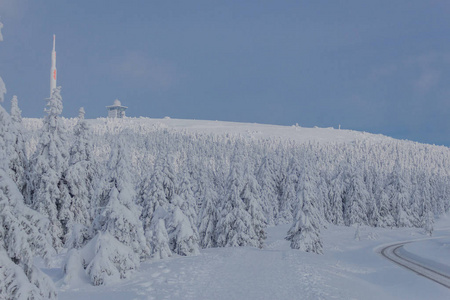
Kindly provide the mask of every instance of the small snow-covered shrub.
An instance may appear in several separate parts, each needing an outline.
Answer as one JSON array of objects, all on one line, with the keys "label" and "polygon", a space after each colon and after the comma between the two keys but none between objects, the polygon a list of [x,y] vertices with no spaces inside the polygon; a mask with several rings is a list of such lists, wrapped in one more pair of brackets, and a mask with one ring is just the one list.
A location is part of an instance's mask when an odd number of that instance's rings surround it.
[{"label": "small snow-covered shrub", "polygon": [[86,270],[86,271],[94,285],[105,285],[127,277],[131,272],[139,267],[140,263],[138,255],[130,248],[121,243],[110,234],[107,232],[99,232],[83,249],[84,255],[87,257],[91,256],[85,251],[90,251],[93,256],[91,261],[84,261],[88,264]]}]

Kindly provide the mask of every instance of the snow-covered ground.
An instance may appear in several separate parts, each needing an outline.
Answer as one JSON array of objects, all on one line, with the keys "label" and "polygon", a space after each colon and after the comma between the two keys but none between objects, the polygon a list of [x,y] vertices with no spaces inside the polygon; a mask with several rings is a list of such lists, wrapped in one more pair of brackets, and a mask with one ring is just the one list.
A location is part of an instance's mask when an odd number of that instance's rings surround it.
[{"label": "snow-covered ground", "polygon": [[[87,120],[97,134],[119,131],[125,127],[132,130],[135,129],[142,133],[149,132],[161,129],[165,129],[189,133],[212,134],[224,135],[227,134],[258,139],[276,138],[292,140],[298,142],[306,142],[310,141],[323,142],[351,142],[357,140],[384,140],[392,138],[378,134],[373,134],[357,131],[331,128],[305,128],[297,125],[287,126],[250,123],[245,123],[218,121],[192,120],[182,119],[173,119],[169,118],[159,119],[141,117],[139,118],[128,118],[120,119],[102,118]],[[29,130],[35,130],[42,126],[42,119],[24,118],[24,126]],[[70,126],[75,126],[77,119],[62,119]]]},{"label": "snow-covered ground", "polygon": [[450,216],[444,216],[439,220],[438,225],[440,229],[437,233],[437,238],[432,238],[407,244],[404,247],[404,253],[410,256],[425,265],[430,266],[434,269],[445,275],[450,276]]},{"label": "snow-covered ground", "polygon": [[[81,278],[76,278],[68,285],[61,285],[61,272],[55,269],[45,271],[50,274],[59,286],[59,299],[213,299],[217,300],[224,299],[450,299],[450,290],[420,276],[399,267],[381,257],[376,250],[381,245],[398,241],[427,238],[419,229],[380,229],[365,227],[360,227],[360,240],[355,240],[355,228],[349,227],[330,226],[323,232],[324,240],[324,255],[311,254],[291,249],[284,237],[289,225],[268,228],[268,237],[264,250],[249,247],[235,248],[219,248],[202,250],[200,255],[192,257],[177,257],[145,263],[130,279],[121,281],[113,285],[94,287]],[[409,244],[407,249],[432,259],[437,255],[441,256],[440,263],[449,264],[448,242],[447,238]],[[434,236],[448,236],[450,232],[450,219],[447,218],[438,222]]]}]

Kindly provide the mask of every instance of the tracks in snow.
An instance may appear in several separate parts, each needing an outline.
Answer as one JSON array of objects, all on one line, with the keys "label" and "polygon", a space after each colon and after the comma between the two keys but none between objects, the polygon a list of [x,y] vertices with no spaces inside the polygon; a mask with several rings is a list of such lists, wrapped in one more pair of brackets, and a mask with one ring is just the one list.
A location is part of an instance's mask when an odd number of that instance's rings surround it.
[{"label": "tracks in snow", "polygon": [[408,257],[403,256],[399,253],[401,249],[404,245],[413,242],[411,241],[389,245],[381,249],[380,254],[387,259],[419,275],[429,279],[450,289],[450,276],[434,269],[419,262]]}]

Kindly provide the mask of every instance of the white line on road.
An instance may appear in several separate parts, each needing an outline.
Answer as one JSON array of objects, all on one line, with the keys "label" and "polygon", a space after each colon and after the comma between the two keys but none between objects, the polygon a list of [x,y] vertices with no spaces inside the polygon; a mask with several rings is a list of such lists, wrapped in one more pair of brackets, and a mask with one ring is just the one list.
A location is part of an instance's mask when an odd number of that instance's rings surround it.
[{"label": "white line on road", "polygon": [[380,254],[387,259],[419,275],[429,279],[446,287],[450,289],[450,276],[436,270],[432,268],[414,260],[408,257],[408,258],[399,254],[399,250],[406,244],[413,242],[408,240],[407,242],[403,242],[389,245],[381,249]]}]

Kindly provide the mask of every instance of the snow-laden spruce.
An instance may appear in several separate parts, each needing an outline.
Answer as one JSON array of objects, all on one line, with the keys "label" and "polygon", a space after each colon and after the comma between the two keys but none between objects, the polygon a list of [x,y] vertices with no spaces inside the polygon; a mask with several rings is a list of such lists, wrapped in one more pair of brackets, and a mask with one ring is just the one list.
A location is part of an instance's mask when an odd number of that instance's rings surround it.
[{"label": "snow-laden spruce", "polygon": [[18,99],[16,95],[14,95],[11,101],[11,106],[10,113],[11,119],[12,119],[14,123],[22,123],[22,117],[21,113],[22,113],[21,109],[19,108]]},{"label": "snow-laden spruce", "polygon": [[[120,279],[127,278],[133,270],[136,270],[140,264],[139,256],[129,247],[123,244],[107,231],[105,232],[100,232],[81,250],[84,255],[83,264],[87,264],[86,271],[94,285],[103,285],[115,282]],[[72,271],[69,265],[66,269],[66,274]]]},{"label": "snow-laden spruce", "polygon": [[265,237],[264,226],[265,228],[265,219],[262,214],[262,210],[259,205],[259,195],[256,186],[256,180],[248,175],[249,169],[245,167],[245,157],[238,154],[233,157],[228,180],[227,192],[221,206],[216,229],[217,242],[218,246],[227,247],[247,246],[262,247]]},{"label": "snow-laden spruce", "polygon": [[175,192],[175,178],[168,159],[160,158],[155,162],[154,170],[151,175],[146,177],[141,184],[141,189],[138,198],[138,203],[142,208],[140,218],[142,222],[147,242],[152,252],[152,257],[159,258],[163,258],[171,256],[172,252],[170,251],[168,235],[166,225],[166,221],[170,207],[170,202]]},{"label": "snow-laden spruce", "polygon": [[172,252],[169,245],[169,236],[167,232],[166,225],[166,219],[168,215],[168,212],[160,206],[157,206],[154,212],[150,222],[146,230],[146,235],[151,251],[151,257],[158,259],[163,259],[172,256]]},{"label": "snow-laden spruce", "polygon": [[[166,157],[158,157],[155,163],[152,175],[146,178],[141,185],[141,191],[137,201],[142,207],[141,219],[143,223],[147,241],[152,251],[152,256],[156,258],[161,258],[166,256],[170,256],[172,252],[181,255],[196,255],[199,251],[199,239],[197,221],[196,202],[188,178],[182,179],[180,184],[174,172],[174,157],[170,155]],[[167,233],[168,240],[164,237]],[[166,251],[168,246],[171,251]],[[159,212],[155,213],[158,208]]]},{"label": "snow-laden spruce", "polygon": [[294,208],[296,207],[296,191],[295,189],[298,184],[298,175],[301,171],[298,164],[297,157],[294,156],[290,161],[288,168],[284,171],[285,175],[282,182],[280,195],[278,203],[279,203],[278,211],[276,219],[276,224],[289,223],[293,221]]},{"label": "snow-laden spruce", "polygon": [[[22,193],[24,193],[27,181],[26,177],[28,161],[26,155],[25,145],[20,113],[15,112],[14,118],[11,116],[0,105],[0,151],[4,151],[6,159],[2,160],[0,163],[6,171],[8,170],[9,175],[15,182]],[[15,95],[12,100],[12,107],[17,106],[17,98]]]},{"label": "snow-laden spruce", "polygon": [[12,145],[13,145],[14,136],[11,130],[12,125],[12,121],[9,115],[4,108],[0,104],[0,150],[4,155],[0,161],[0,168],[7,170],[10,174],[9,165],[9,158],[13,149]]},{"label": "snow-laden spruce", "polygon": [[29,202],[32,208],[48,217],[50,221],[48,231],[51,236],[54,247],[58,250],[62,249],[64,236],[67,231],[67,224],[61,221],[65,219],[61,214],[61,207],[64,207],[66,202],[70,202],[70,196],[63,175],[67,169],[69,156],[66,129],[60,118],[63,107],[61,93],[60,95],[61,88],[57,87],[53,91],[51,96],[48,100],[46,110],[47,114],[44,118],[38,146],[30,161],[31,165],[31,172]]},{"label": "snow-laden spruce", "polygon": [[[46,239],[44,232],[46,231],[48,222],[43,216],[24,205],[23,198],[14,181],[10,179],[4,169],[0,168],[0,267],[0,298],[5,299],[51,299],[56,298],[55,288],[49,278],[33,265],[33,258],[39,256],[49,258],[54,254],[51,242]],[[5,159],[2,152],[0,159]]]},{"label": "snow-laden spruce", "polygon": [[280,185],[279,180],[279,176],[277,173],[275,165],[274,156],[269,156],[263,158],[260,166],[256,175],[258,181],[261,189],[261,205],[268,224],[274,226],[276,217],[279,213],[278,211],[279,209],[277,201],[272,201],[278,198],[279,191],[278,189]]},{"label": "snow-laden spruce", "polygon": [[217,208],[218,198],[217,192],[212,189],[206,189],[202,203],[199,228],[200,244],[202,248],[211,248],[217,246],[216,232],[216,228],[218,220],[218,212]]},{"label": "snow-laden spruce", "polygon": [[[118,138],[112,147],[110,158],[108,162],[108,186],[105,192],[106,198],[99,202],[100,206],[94,208],[97,212],[93,225],[93,230],[97,233],[93,240],[85,246],[87,249],[92,248],[94,251],[94,255],[88,266],[87,271],[95,285],[102,284],[108,281],[109,276],[114,278],[119,274],[121,279],[126,277],[131,270],[136,269],[139,265],[139,261],[148,258],[150,253],[144,234],[142,223],[139,219],[141,212],[140,208],[135,202],[135,192],[133,187],[130,182],[130,159],[129,154],[123,140]],[[119,270],[118,274],[115,270]]]},{"label": "snow-laden spruce", "polygon": [[74,128],[74,140],[69,151],[69,165],[64,174],[65,181],[70,195],[69,201],[63,203],[60,214],[63,221],[66,225],[66,230],[64,238],[64,243],[67,248],[79,248],[85,245],[91,236],[91,226],[94,212],[91,207],[94,203],[95,195],[95,164],[92,154],[93,149],[92,142],[91,131],[84,118],[85,111],[80,107],[78,121]]},{"label": "snow-laden spruce", "polygon": [[[42,215],[25,206],[23,196],[23,188],[25,184],[25,169],[26,161],[23,155],[23,146],[20,128],[16,119],[12,120],[10,116],[1,105],[7,88],[0,76],[0,299],[56,299],[56,290],[52,281],[37,268],[33,264],[34,258],[38,256],[48,258],[52,255],[53,248],[44,234],[47,228],[48,221]],[[0,21],[0,41],[3,41],[1,30],[3,25]]]},{"label": "snow-laden spruce", "polygon": [[[134,190],[130,183],[129,162],[129,154],[120,138],[118,138],[113,145],[107,167],[108,176],[106,189],[103,193],[104,198],[97,202],[98,206],[93,208],[95,218],[91,229],[95,236],[80,250],[83,254],[83,266],[87,266],[86,272],[94,285],[101,285],[110,283],[129,276],[131,272],[139,267],[140,261],[149,257],[150,251],[147,246],[143,230],[142,223],[139,219],[140,209],[134,202],[135,194]],[[68,277],[69,268],[66,273]]]},{"label": "snow-laden spruce", "polygon": [[185,205],[186,200],[182,199],[179,195],[174,195],[172,202],[171,210],[170,214],[166,218],[166,223],[167,231],[169,239],[169,244],[170,248],[174,253],[185,256],[196,255],[199,253],[198,238],[198,234],[194,231],[193,226],[190,221],[188,216],[185,214],[181,208]]},{"label": "snow-laden spruce", "polygon": [[5,84],[1,76],[0,77],[0,102],[1,104],[4,100],[4,93],[5,95],[7,91],[6,88]]},{"label": "snow-laden spruce", "polygon": [[10,155],[9,167],[12,178],[16,183],[19,189],[25,196],[27,192],[27,186],[28,180],[27,175],[29,172],[28,168],[29,168],[28,158],[26,154],[25,140],[24,133],[24,129],[22,121],[21,111],[18,105],[18,100],[17,96],[13,96],[11,103],[11,109],[10,114],[12,123],[11,126],[11,130],[10,130],[14,137],[12,145],[14,149]]},{"label": "snow-laden spruce", "polygon": [[190,227],[191,227],[193,233],[193,237],[197,242],[199,239],[198,227],[197,223],[198,217],[196,200],[193,193],[192,186],[190,180],[190,176],[188,171],[184,170],[183,172],[179,172],[180,176],[178,180],[179,184],[176,193],[179,197],[179,198],[176,204],[181,210],[184,215],[188,218]]},{"label": "snow-laden spruce", "polygon": [[296,198],[296,211],[293,224],[288,233],[287,238],[291,243],[291,248],[295,249],[299,249],[306,252],[311,252],[319,254],[323,254],[323,247],[320,235],[320,219],[317,207],[318,203],[318,196],[317,183],[313,181],[318,178],[315,174],[311,173],[311,169],[306,163],[298,181],[298,186],[296,189],[297,200]]}]

